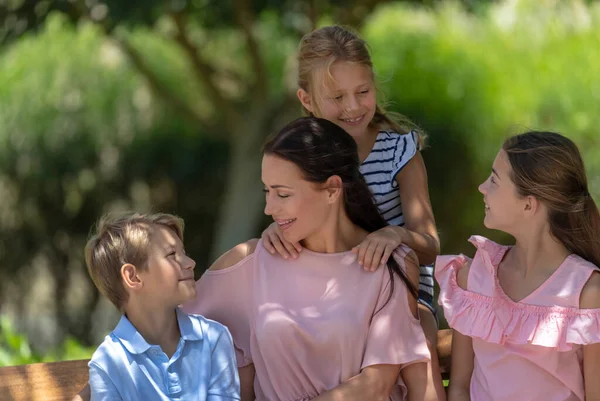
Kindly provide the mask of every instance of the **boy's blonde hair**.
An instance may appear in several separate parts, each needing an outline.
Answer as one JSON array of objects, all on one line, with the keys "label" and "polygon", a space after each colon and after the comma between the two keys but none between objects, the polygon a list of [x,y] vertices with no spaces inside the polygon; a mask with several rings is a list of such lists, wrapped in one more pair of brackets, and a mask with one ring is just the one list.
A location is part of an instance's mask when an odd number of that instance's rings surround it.
[{"label": "boy's blonde hair", "polygon": [[[365,66],[373,71],[373,65],[366,42],[357,34],[348,28],[336,25],[320,28],[304,36],[301,40],[298,52],[298,86],[309,94],[314,104],[318,105],[315,96],[318,92],[316,87],[327,82],[315,82],[315,72],[321,69],[325,70],[328,78],[333,79],[330,70],[333,64],[339,61],[349,62]],[[398,113],[387,112],[382,106],[378,104],[371,125],[381,128],[388,128],[402,134],[412,131],[417,132],[419,147],[424,148],[425,135],[417,126],[404,116]],[[305,113],[311,115],[309,111],[305,109]]]},{"label": "boy's blonde hair", "polygon": [[85,259],[88,271],[98,290],[122,312],[128,296],[122,281],[121,268],[124,264],[132,264],[138,269],[143,271],[147,268],[148,248],[153,225],[161,225],[170,229],[183,241],[184,221],[180,218],[173,215],[160,213],[154,214],[129,213],[117,215],[109,213],[100,218],[96,226],[96,232],[92,234],[85,248]]}]

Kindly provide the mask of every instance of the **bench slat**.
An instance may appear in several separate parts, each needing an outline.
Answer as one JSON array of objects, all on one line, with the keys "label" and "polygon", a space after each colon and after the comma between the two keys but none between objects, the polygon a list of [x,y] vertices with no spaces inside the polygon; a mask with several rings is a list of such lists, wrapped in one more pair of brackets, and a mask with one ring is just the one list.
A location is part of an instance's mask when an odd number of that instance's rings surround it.
[{"label": "bench slat", "polygon": [[54,401],[71,400],[88,381],[88,369],[87,364],[89,360],[75,360],[49,363],[40,363],[0,368],[0,401]]}]

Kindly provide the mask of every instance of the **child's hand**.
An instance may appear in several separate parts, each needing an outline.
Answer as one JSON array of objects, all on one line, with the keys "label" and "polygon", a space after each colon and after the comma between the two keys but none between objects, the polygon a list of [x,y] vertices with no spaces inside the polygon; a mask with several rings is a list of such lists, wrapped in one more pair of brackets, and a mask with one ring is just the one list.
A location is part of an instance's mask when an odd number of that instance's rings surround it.
[{"label": "child's hand", "polygon": [[286,241],[281,232],[278,224],[274,222],[263,232],[261,238],[262,238],[264,247],[272,254],[279,253],[284,259],[293,258],[297,258],[299,253],[302,249],[300,243],[293,243]]},{"label": "child's hand", "polygon": [[360,244],[353,248],[353,252],[358,254],[358,262],[368,271],[374,271],[380,266],[384,266],[395,249],[403,243],[402,236],[403,228],[395,226],[388,226],[369,234]]}]

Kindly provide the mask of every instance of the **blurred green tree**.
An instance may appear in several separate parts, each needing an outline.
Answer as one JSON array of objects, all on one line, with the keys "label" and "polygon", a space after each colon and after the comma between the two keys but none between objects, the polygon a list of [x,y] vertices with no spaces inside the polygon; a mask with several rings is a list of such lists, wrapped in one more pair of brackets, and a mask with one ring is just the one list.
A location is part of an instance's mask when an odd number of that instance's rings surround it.
[{"label": "blurred green tree", "polygon": [[[220,127],[219,132],[229,145],[229,159],[225,190],[214,240],[213,257],[254,235],[262,220],[262,194],[260,190],[260,146],[266,136],[299,114],[300,110],[296,101],[294,77],[284,75],[290,60],[286,58],[301,35],[314,28],[320,16],[327,15],[334,21],[358,26],[382,0],[345,1],[211,0],[151,0],[143,2],[80,0],[23,0],[10,3],[4,13],[4,31],[0,37],[6,42],[13,40],[28,30],[34,30],[43,23],[49,12],[56,10],[66,14],[72,22],[84,20],[92,21],[102,28],[128,57],[133,66],[144,76],[154,93],[179,116],[203,127]],[[203,105],[213,112],[201,112],[195,103],[184,97],[172,88],[191,84],[186,82],[170,86],[152,65],[160,62],[156,54],[147,54],[137,44],[130,28],[141,26],[155,30],[181,49],[187,58],[195,85],[201,88]],[[268,42],[273,35],[290,38],[287,52],[269,49]],[[225,35],[241,38],[243,45],[237,43],[219,44],[215,38]],[[277,18],[277,25],[266,26],[265,20]]]}]

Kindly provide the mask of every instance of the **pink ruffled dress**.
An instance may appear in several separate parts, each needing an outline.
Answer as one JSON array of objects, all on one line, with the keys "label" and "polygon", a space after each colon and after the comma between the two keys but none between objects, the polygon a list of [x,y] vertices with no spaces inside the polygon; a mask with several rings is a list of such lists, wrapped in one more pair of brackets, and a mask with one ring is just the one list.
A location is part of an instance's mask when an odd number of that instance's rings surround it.
[{"label": "pink ruffled dress", "polygon": [[[197,283],[198,298],[184,306],[187,313],[198,313],[227,325],[234,340],[238,366],[253,364],[256,372],[254,388],[257,401],[307,401],[355,376],[365,367],[378,364],[398,364],[403,368],[413,363],[429,361],[430,357],[425,338],[418,319],[413,317],[408,304],[407,288],[399,278],[394,276],[394,290],[390,298],[391,281],[387,268],[381,268],[374,272],[365,272],[352,252],[327,254],[317,253],[304,249],[296,260],[287,260],[269,254],[259,241],[255,252],[235,265],[226,269],[206,272]],[[400,377],[391,400],[404,400],[407,394]],[[401,247],[394,254],[402,269],[408,248]]]},{"label": "pink ruffled dress", "polygon": [[499,283],[497,269],[505,253],[510,247],[501,245],[479,236],[472,236],[469,241],[477,247],[477,251],[471,263],[467,291],[457,285],[457,272],[470,261],[466,256],[439,256],[436,262],[435,275],[440,287],[439,301],[449,325],[455,330],[472,338],[474,354],[474,368],[470,385],[471,401],[512,401],[516,400],[547,401],[581,401],[585,399],[583,375],[583,345],[600,343],[600,309],[579,309],[579,300],[582,289],[594,271],[599,270],[596,266],[574,254],[569,255],[549,279],[520,302],[515,302],[505,294]]}]

